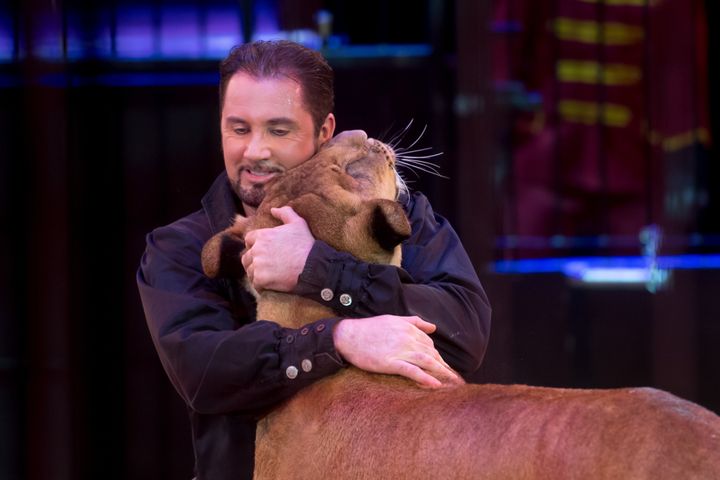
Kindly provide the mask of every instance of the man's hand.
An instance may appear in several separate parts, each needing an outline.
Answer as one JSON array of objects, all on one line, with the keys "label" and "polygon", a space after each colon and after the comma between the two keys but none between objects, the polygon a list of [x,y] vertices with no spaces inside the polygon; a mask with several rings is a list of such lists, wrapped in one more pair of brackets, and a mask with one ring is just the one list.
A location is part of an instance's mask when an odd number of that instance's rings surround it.
[{"label": "man's hand", "polygon": [[372,372],[405,376],[423,386],[434,388],[441,387],[444,383],[453,383],[461,381],[440,356],[428,334],[435,332],[436,326],[415,316],[409,317],[389,315],[357,319],[345,319],[338,323],[333,334],[336,349],[346,361],[364,370]]},{"label": "man's hand", "polygon": [[272,208],[270,213],[284,223],[280,226],[252,231],[245,236],[246,251],[241,260],[250,281],[255,290],[260,291],[265,289],[286,292],[292,291],[297,284],[298,278],[304,268],[307,258],[315,240],[310,231],[304,219],[295,213],[292,207]]}]

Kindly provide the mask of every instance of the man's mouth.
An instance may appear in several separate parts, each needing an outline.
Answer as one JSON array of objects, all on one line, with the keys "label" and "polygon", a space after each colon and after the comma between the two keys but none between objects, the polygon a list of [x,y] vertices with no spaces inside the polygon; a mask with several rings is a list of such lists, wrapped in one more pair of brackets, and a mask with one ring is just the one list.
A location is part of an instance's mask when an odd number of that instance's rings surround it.
[{"label": "man's mouth", "polygon": [[259,167],[245,167],[241,169],[241,177],[253,183],[263,183],[276,176],[282,173],[282,169],[274,167]]}]

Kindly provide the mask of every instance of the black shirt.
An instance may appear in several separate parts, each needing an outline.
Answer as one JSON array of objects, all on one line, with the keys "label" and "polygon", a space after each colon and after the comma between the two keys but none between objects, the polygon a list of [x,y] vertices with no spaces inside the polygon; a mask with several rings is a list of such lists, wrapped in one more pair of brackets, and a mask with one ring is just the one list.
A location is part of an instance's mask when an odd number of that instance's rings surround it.
[{"label": "black shirt", "polygon": [[[255,299],[233,280],[206,278],[200,264],[200,250],[211,236],[229,226],[236,212],[237,200],[225,176],[220,175],[203,199],[202,209],[149,234],[137,278],[149,330],[165,371],[188,407],[192,429],[196,471],[199,480],[252,478],[256,419],[273,406],[318,379],[334,373],[345,365],[333,345],[332,329],[341,318],[373,316],[383,314],[416,315],[438,326],[431,337],[446,362],[464,376],[478,369],[486,349],[490,325],[490,307],[474,269],[454,230],[446,220],[433,212],[426,198],[419,193],[401,197],[412,226],[412,236],[402,244],[402,268],[364,263],[343,252],[337,252],[323,242],[316,240],[294,293],[320,300],[320,291],[328,288],[336,293],[331,303],[338,317],[320,320],[300,330],[283,328],[267,319],[255,319]],[[290,379],[284,372],[304,358],[313,358],[313,369]],[[349,306],[342,306],[338,300],[343,292],[353,299]]]}]

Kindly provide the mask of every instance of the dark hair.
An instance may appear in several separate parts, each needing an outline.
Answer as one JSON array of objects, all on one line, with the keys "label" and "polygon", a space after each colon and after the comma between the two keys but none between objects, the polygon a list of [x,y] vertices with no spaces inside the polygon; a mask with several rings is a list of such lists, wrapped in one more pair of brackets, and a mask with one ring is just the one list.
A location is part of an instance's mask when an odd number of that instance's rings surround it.
[{"label": "dark hair", "polygon": [[293,42],[282,40],[277,41],[258,41],[235,46],[220,64],[220,109],[222,110],[227,86],[232,76],[239,71],[258,79],[285,76],[297,82],[301,87],[304,102],[313,119],[315,130],[317,135],[328,114],[333,111],[334,105],[333,71],[325,59],[320,53]]}]

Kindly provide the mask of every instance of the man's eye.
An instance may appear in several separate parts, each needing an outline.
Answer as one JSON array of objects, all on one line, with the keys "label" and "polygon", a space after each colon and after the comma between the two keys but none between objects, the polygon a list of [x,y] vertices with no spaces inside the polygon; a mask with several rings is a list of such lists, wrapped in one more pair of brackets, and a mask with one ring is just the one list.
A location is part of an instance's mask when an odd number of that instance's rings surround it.
[{"label": "man's eye", "polygon": [[243,135],[247,133],[248,131],[248,129],[247,128],[243,128],[237,127],[233,129],[234,133],[238,134],[239,135]]},{"label": "man's eye", "polygon": [[278,136],[284,136],[288,134],[289,132],[289,130],[283,129],[272,129],[271,132],[273,135]]}]

